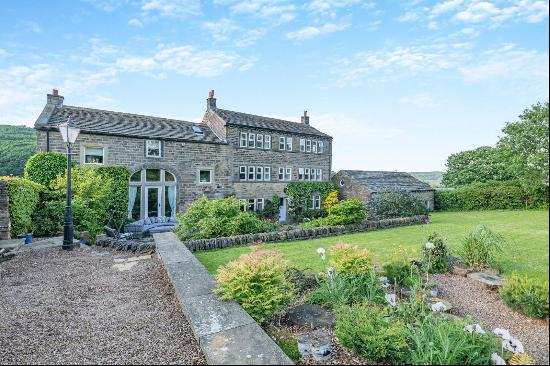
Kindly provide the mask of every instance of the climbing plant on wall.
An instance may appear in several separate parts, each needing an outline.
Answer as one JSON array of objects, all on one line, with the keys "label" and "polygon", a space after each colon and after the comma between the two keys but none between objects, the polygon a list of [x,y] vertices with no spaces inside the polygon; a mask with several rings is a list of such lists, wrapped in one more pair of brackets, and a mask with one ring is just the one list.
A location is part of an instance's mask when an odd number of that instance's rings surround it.
[{"label": "climbing plant on wall", "polygon": [[330,192],[334,190],[334,185],[330,182],[292,182],[287,185],[286,192],[289,199],[289,214],[291,219],[295,221],[301,221],[304,217],[311,218],[326,216],[326,211],[321,203],[321,209],[312,209],[312,198],[314,194],[321,196],[321,202],[325,201]]}]

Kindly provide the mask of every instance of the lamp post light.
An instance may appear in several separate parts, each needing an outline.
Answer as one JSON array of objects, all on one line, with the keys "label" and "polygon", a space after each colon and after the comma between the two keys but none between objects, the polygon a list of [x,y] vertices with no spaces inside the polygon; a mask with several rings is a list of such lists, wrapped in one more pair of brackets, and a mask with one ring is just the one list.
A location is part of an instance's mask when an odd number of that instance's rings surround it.
[{"label": "lamp post light", "polygon": [[58,125],[62,138],[67,147],[67,179],[66,202],[64,226],[64,236],[62,248],[65,250],[72,250],[73,245],[74,230],[71,203],[71,148],[78,136],[80,130],[70,118],[66,122]]}]

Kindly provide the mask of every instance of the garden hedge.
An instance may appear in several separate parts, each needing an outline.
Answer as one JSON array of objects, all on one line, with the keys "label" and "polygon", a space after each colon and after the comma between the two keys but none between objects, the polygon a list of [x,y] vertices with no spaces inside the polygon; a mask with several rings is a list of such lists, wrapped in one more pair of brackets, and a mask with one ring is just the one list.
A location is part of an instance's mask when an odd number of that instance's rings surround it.
[{"label": "garden hedge", "polygon": [[540,208],[548,205],[547,189],[531,190],[528,191],[518,183],[512,182],[489,182],[485,183],[476,183],[460,187],[456,189],[442,190],[435,191],[435,209],[439,211],[460,211],[483,210],[508,209]]},{"label": "garden hedge", "polygon": [[39,202],[39,195],[45,188],[41,185],[26,179],[15,177],[0,177],[0,180],[7,183],[7,189],[9,197],[9,207],[11,226],[11,236],[14,237],[20,234],[24,234],[30,232],[32,228],[32,215],[36,208]]}]

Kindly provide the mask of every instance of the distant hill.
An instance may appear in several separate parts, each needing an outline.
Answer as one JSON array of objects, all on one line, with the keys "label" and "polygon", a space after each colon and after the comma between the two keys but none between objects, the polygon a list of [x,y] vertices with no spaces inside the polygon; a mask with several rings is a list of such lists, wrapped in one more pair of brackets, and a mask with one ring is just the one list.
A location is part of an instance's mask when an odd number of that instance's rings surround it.
[{"label": "distant hill", "polygon": [[408,172],[416,178],[426,183],[435,188],[441,187],[441,183],[443,172],[437,171],[434,171],[430,172]]},{"label": "distant hill", "polygon": [[36,149],[36,131],[32,128],[22,126],[0,125],[0,176],[7,176],[11,175],[18,176],[22,176],[24,167],[29,157],[35,153]]}]

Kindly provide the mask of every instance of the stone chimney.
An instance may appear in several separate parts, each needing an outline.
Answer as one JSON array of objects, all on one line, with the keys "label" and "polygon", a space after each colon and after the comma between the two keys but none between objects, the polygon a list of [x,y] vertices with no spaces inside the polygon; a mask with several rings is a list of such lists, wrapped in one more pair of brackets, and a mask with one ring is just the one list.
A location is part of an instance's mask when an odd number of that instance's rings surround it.
[{"label": "stone chimney", "polygon": [[51,94],[47,94],[47,104],[52,105],[59,108],[63,107],[63,105],[64,97],[60,95],[57,89],[53,89]]},{"label": "stone chimney", "polygon": [[209,92],[209,96],[207,100],[207,110],[215,110],[217,109],[216,104],[215,92],[216,91],[212,90]]},{"label": "stone chimney", "polygon": [[304,114],[305,115],[301,116],[301,123],[308,125],[309,125],[309,117],[306,110],[305,112],[304,110]]}]

